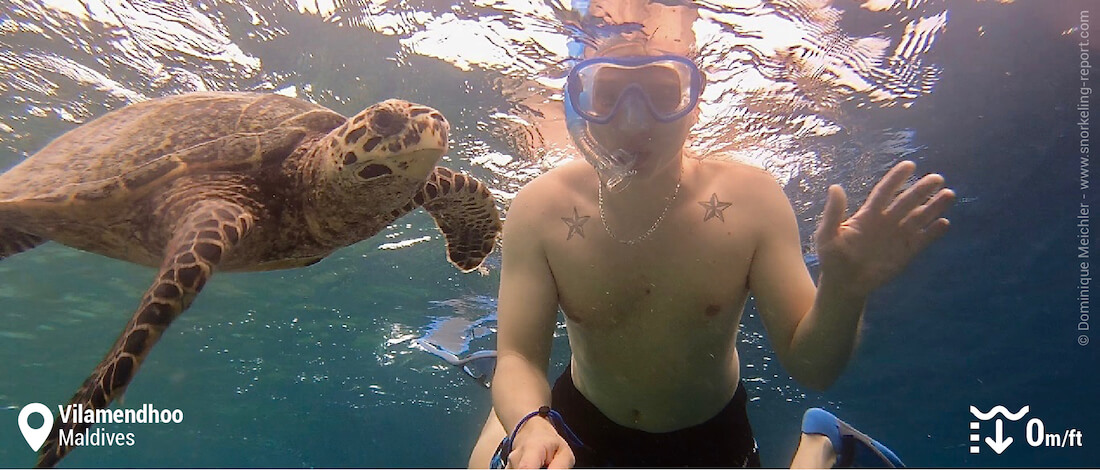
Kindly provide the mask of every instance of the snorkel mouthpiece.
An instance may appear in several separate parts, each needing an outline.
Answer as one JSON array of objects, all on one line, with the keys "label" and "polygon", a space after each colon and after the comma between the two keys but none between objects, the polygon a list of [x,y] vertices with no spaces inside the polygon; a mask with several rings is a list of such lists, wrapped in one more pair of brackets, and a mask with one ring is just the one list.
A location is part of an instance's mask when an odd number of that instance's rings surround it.
[{"label": "snorkel mouthpiece", "polygon": [[590,134],[587,121],[567,111],[568,130],[578,151],[584,156],[585,160],[595,168],[601,180],[605,181],[609,190],[613,192],[620,192],[628,186],[632,177],[637,173],[635,168],[639,155],[624,149],[609,150],[600,145]]}]

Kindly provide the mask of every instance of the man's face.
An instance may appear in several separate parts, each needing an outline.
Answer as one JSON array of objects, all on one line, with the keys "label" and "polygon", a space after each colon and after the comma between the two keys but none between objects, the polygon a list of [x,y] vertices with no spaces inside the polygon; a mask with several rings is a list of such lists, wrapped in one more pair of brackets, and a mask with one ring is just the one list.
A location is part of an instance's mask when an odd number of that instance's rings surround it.
[{"label": "man's face", "polygon": [[[675,121],[665,123],[656,119],[652,113],[646,99],[659,109],[673,108],[680,101],[683,87],[680,76],[671,70],[655,67],[650,69],[626,70],[610,70],[597,76],[592,85],[593,107],[600,111],[609,112],[619,102],[611,121],[606,124],[589,123],[589,130],[595,140],[603,147],[611,151],[621,149],[639,156],[635,169],[639,176],[645,177],[664,167],[677,156],[682,149],[696,117],[694,111]],[[636,46],[624,46],[610,49],[600,56],[606,57],[651,55],[643,48]]]},{"label": "man's face", "polygon": [[675,158],[683,148],[694,121],[694,113],[670,123],[663,123],[655,120],[644,103],[640,103],[637,97],[629,96],[623,98],[636,102],[625,102],[621,104],[618,112],[608,124],[588,124],[592,136],[601,146],[613,151],[618,148],[639,156],[635,168],[639,176],[647,176],[662,168]]}]

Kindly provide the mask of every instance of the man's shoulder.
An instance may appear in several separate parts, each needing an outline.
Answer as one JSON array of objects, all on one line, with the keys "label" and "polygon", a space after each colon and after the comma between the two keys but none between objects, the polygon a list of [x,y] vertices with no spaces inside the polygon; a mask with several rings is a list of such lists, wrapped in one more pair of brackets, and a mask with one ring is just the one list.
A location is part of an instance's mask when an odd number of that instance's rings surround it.
[{"label": "man's shoulder", "polygon": [[592,166],[582,159],[573,159],[549,170],[536,178],[530,183],[554,184],[563,185],[571,187],[582,183],[584,179],[591,177],[593,172]]},{"label": "man's shoulder", "polygon": [[579,189],[586,183],[586,178],[593,178],[590,166],[582,160],[569,162],[554,168],[542,174],[523,186],[509,205],[508,213],[510,217],[514,215],[536,217],[543,215],[560,213],[565,208],[571,207],[576,204],[580,193]]},{"label": "man's shoulder", "polygon": [[571,195],[576,194],[587,178],[591,178],[591,167],[585,162],[581,160],[574,160],[552,169],[542,174],[523,186],[514,200],[524,206],[537,205],[543,206],[560,203]]},{"label": "man's shoulder", "polygon": [[741,162],[721,160],[703,160],[699,167],[704,182],[701,196],[709,195],[713,190],[719,197],[744,207],[744,215],[749,225],[756,227],[765,235],[773,233],[772,230],[782,229],[784,219],[791,210],[791,205],[779,181],[769,172],[762,168]]}]

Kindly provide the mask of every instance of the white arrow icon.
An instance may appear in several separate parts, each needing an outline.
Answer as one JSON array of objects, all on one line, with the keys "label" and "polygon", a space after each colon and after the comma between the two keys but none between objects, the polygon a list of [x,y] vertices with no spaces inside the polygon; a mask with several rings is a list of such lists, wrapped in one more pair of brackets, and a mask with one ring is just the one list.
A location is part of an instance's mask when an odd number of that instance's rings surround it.
[{"label": "white arrow icon", "polygon": [[[27,443],[33,450],[37,452],[47,438],[51,430],[53,418],[52,414],[47,406],[39,403],[32,403],[23,407],[18,417],[19,425],[21,431]],[[30,426],[29,421],[29,417],[33,414],[40,414],[43,418],[43,423],[41,427],[35,428]]]},{"label": "white arrow icon", "polygon": [[1009,447],[1013,440],[1013,437],[1003,438],[1003,421],[997,418],[995,427],[996,429],[996,440],[986,436],[985,441],[988,446],[998,454],[1000,454]]}]

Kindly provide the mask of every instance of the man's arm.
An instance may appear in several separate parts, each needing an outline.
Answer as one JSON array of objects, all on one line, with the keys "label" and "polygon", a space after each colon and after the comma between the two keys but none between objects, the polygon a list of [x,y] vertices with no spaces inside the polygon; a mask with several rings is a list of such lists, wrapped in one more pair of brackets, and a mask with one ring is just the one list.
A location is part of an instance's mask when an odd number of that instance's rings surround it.
[{"label": "man's arm", "polygon": [[[540,200],[548,182],[536,181],[524,188],[512,202],[503,230],[503,259],[498,304],[498,358],[492,391],[494,408],[501,423],[509,433],[526,414],[550,404],[551,394],[547,374],[558,303],[556,285],[541,242],[540,229],[547,219],[544,207]],[[554,467],[572,465],[571,452],[549,422],[545,418],[535,417],[526,423],[517,437],[510,464],[518,468],[537,468],[547,465]],[[553,460],[564,449],[565,461]]]},{"label": "man's arm", "polygon": [[913,161],[903,161],[895,166],[876,184],[863,206],[852,217],[847,217],[845,192],[838,186],[830,187],[821,222],[814,236],[821,270],[816,293],[809,280],[799,249],[797,225],[793,211],[778,185],[772,180],[761,188],[761,230],[750,274],[750,288],[756,295],[763,319],[774,347],[784,365],[799,382],[816,389],[826,389],[841,373],[854,348],[866,298],[872,291],[894,277],[920,252],[946,232],[950,222],[941,216],[954,202],[955,194],[944,186],[943,176],[928,174],[902,192],[902,188],[915,169]]},{"label": "man's arm", "polygon": [[811,388],[821,390],[831,385],[843,370],[855,346],[860,318],[863,310],[864,298],[846,295],[843,289],[834,289],[832,280],[820,279],[820,288],[816,288],[804,263],[796,218],[788,200],[777,183],[769,176],[762,176],[758,188],[760,214],[757,247],[750,270],[749,283],[771,343],[783,365],[797,381]]}]

